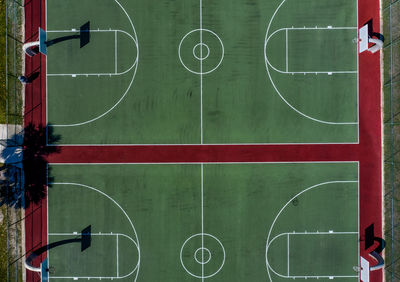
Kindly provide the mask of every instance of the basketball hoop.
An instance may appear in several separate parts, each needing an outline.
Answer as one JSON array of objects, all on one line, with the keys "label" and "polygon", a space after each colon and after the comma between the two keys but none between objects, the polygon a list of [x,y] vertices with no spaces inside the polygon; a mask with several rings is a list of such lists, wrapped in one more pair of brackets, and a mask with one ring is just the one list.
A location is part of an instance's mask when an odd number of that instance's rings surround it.
[{"label": "basketball hoop", "polygon": [[[365,25],[359,29],[359,36],[358,40],[359,44],[359,53],[361,53],[365,51],[369,51],[371,53],[375,53],[383,48],[383,41],[379,38],[372,38],[369,33],[369,28],[368,24],[366,25]],[[370,48],[369,45],[371,43],[373,44]]]}]

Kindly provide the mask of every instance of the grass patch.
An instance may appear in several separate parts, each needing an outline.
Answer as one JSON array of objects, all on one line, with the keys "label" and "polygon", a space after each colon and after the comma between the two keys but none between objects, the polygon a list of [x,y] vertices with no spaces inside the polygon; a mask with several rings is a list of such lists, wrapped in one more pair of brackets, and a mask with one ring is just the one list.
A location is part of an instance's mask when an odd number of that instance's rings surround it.
[{"label": "grass patch", "polygon": [[0,216],[1,220],[0,221],[0,281],[7,281],[7,238],[6,225],[6,221],[5,217],[6,211],[5,207],[1,207],[0,210],[1,215]]},{"label": "grass patch", "polygon": [[6,43],[6,0],[0,0],[0,34],[1,32],[0,41],[0,123],[3,123],[3,120],[5,120],[6,110],[6,54],[5,56]]},{"label": "grass patch", "polygon": [[23,120],[22,109],[23,102],[22,101],[22,86],[16,78],[21,74],[24,53],[22,55],[23,30],[22,21],[23,11],[16,2],[5,0],[0,0],[0,78],[0,124],[22,124]]},{"label": "grass patch", "polygon": [[[393,1],[391,17],[389,8],[390,0],[383,1],[383,33],[385,37],[385,46],[383,50],[384,60],[384,67],[383,71],[384,77],[384,132],[385,160],[384,174],[385,180],[385,197],[384,201],[385,217],[385,225],[384,236],[386,241],[385,254],[385,271],[387,281],[399,281],[400,275],[400,266],[397,262],[400,258],[400,245],[398,241],[400,233],[400,226],[397,224],[400,219],[400,155],[400,87],[400,31],[399,27],[400,17],[400,2]],[[390,34],[390,21],[392,21],[392,34]]]}]

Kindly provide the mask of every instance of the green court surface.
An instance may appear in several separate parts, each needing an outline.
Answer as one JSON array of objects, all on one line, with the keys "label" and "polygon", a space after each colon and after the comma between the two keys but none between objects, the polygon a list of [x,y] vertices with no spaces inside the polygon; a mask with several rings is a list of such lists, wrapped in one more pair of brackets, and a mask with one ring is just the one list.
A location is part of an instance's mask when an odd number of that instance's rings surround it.
[{"label": "green court surface", "polygon": [[[283,281],[316,278],[320,281],[358,281],[358,274],[352,268],[358,265],[358,163],[282,163],[186,164],[64,164],[49,166],[48,229],[49,242],[60,246],[49,249],[50,281],[72,281],[76,279],[132,281],[213,281],[217,282],[240,281]],[[81,231],[90,227],[91,232],[91,245],[82,252],[80,241]],[[64,241],[74,239],[78,242]]]},{"label": "green court surface", "polygon": [[47,65],[47,120],[55,135],[60,136],[59,144],[194,144],[293,143],[358,143],[358,117],[357,0],[256,0],[252,1],[234,0],[177,0],[173,1],[139,0],[71,0],[67,1],[47,1],[47,40],[79,34],[79,27],[90,21],[90,42],[80,49],[79,39],[70,39],[48,46]]}]

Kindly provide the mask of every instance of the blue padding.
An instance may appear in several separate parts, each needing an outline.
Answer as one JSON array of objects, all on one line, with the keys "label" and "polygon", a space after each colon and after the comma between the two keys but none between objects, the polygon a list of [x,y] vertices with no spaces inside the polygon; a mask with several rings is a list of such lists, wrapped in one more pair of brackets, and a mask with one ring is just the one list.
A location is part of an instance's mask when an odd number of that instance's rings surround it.
[{"label": "blue padding", "polygon": [[44,282],[44,281],[48,281],[48,259],[46,258],[41,264],[41,281]]},{"label": "blue padding", "polygon": [[40,52],[45,55],[47,55],[47,43],[46,45],[47,37],[47,33],[43,29],[39,27],[39,52]]}]

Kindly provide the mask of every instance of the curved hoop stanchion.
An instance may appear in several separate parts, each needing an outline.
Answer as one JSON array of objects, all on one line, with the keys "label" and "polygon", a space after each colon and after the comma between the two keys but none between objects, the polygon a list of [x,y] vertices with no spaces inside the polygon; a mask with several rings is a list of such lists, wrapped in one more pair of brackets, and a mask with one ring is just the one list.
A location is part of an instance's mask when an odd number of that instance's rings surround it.
[{"label": "curved hoop stanchion", "polygon": [[34,267],[31,263],[37,256],[34,251],[32,254],[28,256],[29,257],[25,260],[24,264],[26,269],[27,269],[34,272],[41,272],[41,267]]},{"label": "curved hoop stanchion", "polygon": [[372,47],[368,48],[368,51],[372,53],[375,53],[381,49],[382,49],[383,45],[383,41],[379,39],[375,38],[369,38],[369,43],[374,43],[374,45]]},{"label": "curved hoop stanchion", "polygon": [[23,49],[24,53],[31,57],[32,57],[38,53],[38,52],[31,49],[33,47],[39,47],[40,43],[40,41],[33,41],[35,42],[30,42],[26,43],[23,45]]}]

